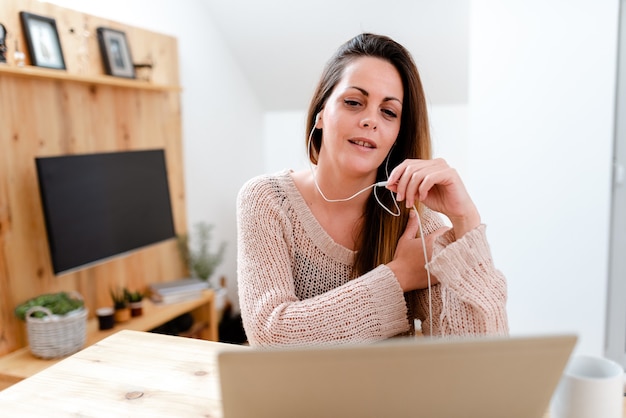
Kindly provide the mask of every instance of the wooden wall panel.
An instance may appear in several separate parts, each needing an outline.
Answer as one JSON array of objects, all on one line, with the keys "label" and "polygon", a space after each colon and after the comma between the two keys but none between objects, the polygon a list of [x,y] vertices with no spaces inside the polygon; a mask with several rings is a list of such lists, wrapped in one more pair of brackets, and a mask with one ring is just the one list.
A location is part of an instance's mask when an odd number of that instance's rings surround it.
[{"label": "wooden wall panel", "polygon": [[[170,240],[73,272],[55,276],[52,271],[38,186],[34,158],[41,156],[162,148],[166,150],[166,160],[176,232],[184,233],[186,229],[186,214],[181,129],[180,93],[178,75],[177,43],[175,38],[135,28],[34,0],[3,0],[0,6],[0,20],[11,32],[8,67],[15,67],[12,56],[15,38],[25,50],[18,14],[21,10],[56,18],[67,68],[65,73],[76,78],[60,79],[26,76],[13,72],[0,72],[0,356],[26,345],[25,326],[12,315],[16,305],[41,293],[76,290],[82,294],[92,317],[97,307],[111,304],[109,290],[114,287],[144,288],[148,283],[172,280],[185,276],[187,272],[179,256],[175,239]],[[112,78],[104,75],[95,33],[97,25],[120,29],[126,33],[135,62],[150,58],[154,63],[152,84],[165,86],[161,89],[134,88],[148,82],[138,81],[127,86],[100,82]],[[79,36],[85,29],[90,33],[88,37]]]}]

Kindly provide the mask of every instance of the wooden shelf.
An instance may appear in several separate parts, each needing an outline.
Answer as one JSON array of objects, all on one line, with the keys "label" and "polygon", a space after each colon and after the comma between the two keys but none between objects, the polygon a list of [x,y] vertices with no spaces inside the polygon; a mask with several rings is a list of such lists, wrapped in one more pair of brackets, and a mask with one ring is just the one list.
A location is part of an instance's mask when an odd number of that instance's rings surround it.
[{"label": "wooden shelf", "polygon": [[[198,335],[203,339],[214,341],[218,341],[218,325],[214,302],[214,290],[205,290],[199,298],[178,303],[165,305],[155,304],[148,300],[144,300],[143,315],[132,318],[128,321],[120,324],[116,324],[112,329],[99,331],[97,318],[88,319],[86,342],[85,347],[92,345],[109,336],[121,330],[149,331],[181,315],[189,312],[193,315],[196,322],[203,325]],[[0,390],[12,385],[62,360],[62,358],[46,360],[33,356],[28,346],[0,357]]]},{"label": "wooden shelf", "polygon": [[71,74],[64,70],[59,70],[49,69],[32,66],[17,67],[6,64],[0,64],[0,75],[8,75],[27,78],[55,80],[59,80],[94,85],[101,85],[137,89],[160,91],[181,91],[182,87],[175,85],[162,85],[156,84],[146,81],[116,77],[106,75],[94,76]]}]

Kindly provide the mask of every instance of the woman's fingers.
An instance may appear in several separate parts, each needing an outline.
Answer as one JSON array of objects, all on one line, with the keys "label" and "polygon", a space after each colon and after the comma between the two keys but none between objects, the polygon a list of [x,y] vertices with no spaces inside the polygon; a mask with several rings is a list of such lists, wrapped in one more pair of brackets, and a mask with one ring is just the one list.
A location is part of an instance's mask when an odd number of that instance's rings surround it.
[{"label": "woman's fingers", "polygon": [[446,162],[442,159],[436,159],[434,160],[406,160],[393,170],[389,178],[389,187],[392,191],[396,192],[398,201],[405,201],[406,207],[412,207],[417,200],[424,201],[427,197],[429,192],[432,187],[438,184],[444,186],[450,184],[452,178],[457,175],[455,170],[450,168]]},{"label": "woman's fingers", "polygon": [[442,158],[432,160],[406,160],[393,170],[388,181],[388,188],[397,194],[397,201],[404,201],[407,208],[413,207],[418,200],[426,206],[435,211],[444,214],[451,220],[456,236],[460,237],[480,223],[480,216],[457,171],[451,167]]},{"label": "woman's fingers", "polygon": [[411,211],[409,217],[404,233],[402,235],[402,239],[415,239],[419,231],[419,221],[418,217],[414,211]]}]

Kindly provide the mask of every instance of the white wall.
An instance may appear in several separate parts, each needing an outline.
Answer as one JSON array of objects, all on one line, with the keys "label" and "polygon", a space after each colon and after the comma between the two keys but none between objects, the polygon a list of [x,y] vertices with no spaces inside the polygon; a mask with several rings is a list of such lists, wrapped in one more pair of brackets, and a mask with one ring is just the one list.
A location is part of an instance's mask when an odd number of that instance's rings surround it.
[{"label": "white wall", "polygon": [[262,110],[247,81],[212,22],[211,17],[202,0],[187,0],[183,3],[163,0],[109,0],[105,1],[55,0],[50,2],[60,6],[176,37],[178,41],[179,53],[180,81],[183,88],[182,97],[182,112],[186,192],[187,196],[188,224],[205,221],[215,224],[214,235],[215,242],[227,241],[226,258],[213,277],[227,276],[230,298],[238,307],[236,289],[236,230],[235,201],[238,190],[247,179],[263,171],[262,150],[262,133],[263,115]]},{"label": "white wall", "polygon": [[468,174],[467,157],[468,149],[468,114],[469,110],[467,104],[456,104],[454,105],[431,105],[429,109],[429,114],[431,134],[431,138],[433,149],[433,157],[440,157],[445,159],[449,165],[455,168],[463,178]]},{"label": "white wall", "polygon": [[264,129],[263,140],[265,171],[271,173],[287,169],[300,170],[308,167],[308,160],[306,156],[305,131],[306,110],[301,111],[266,112],[264,119]]},{"label": "white wall", "polygon": [[618,12],[618,0],[506,0],[473,0],[471,10],[470,89],[468,162],[473,195],[485,221],[496,263],[509,279],[509,310],[511,331],[516,334],[573,331],[581,336],[576,351],[601,355],[604,350],[610,195],[613,131]]}]

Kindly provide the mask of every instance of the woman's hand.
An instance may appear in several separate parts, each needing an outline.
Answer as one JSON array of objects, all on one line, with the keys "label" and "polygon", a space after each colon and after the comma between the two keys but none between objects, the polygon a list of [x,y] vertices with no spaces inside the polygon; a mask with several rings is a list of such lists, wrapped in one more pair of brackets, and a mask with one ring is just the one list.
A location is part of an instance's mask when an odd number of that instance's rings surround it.
[{"label": "woman's hand", "polygon": [[396,193],[398,201],[404,201],[407,208],[413,207],[416,201],[419,201],[431,209],[447,216],[451,222],[457,239],[480,224],[480,216],[460,177],[455,169],[451,168],[443,159],[424,160],[416,159],[407,159],[394,169],[389,176],[387,188]]},{"label": "woman's hand", "polygon": [[[414,210],[411,210],[410,217],[404,232],[400,238],[397,245],[393,260],[386,264],[394,273],[403,291],[405,292],[418,289],[423,289],[428,287],[428,278],[425,266],[427,261],[424,258],[424,252],[421,237],[416,237],[419,231],[418,217],[416,215]],[[445,232],[448,228],[441,228],[425,237],[426,251],[429,261],[432,255],[432,249],[434,240],[439,236]],[[431,276],[431,284],[436,284],[437,280]]]}]

